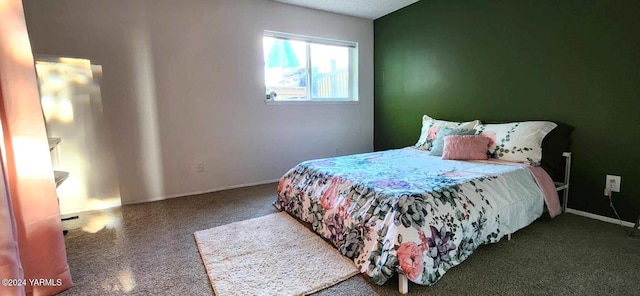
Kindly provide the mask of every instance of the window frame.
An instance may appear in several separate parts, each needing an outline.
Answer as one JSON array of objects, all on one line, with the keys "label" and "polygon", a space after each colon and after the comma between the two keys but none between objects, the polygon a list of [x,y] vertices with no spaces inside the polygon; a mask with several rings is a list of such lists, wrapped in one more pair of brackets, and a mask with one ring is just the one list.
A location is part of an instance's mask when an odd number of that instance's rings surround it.
[{"label": "window frame", "polygon": [[[307,103],[311,102],[318,103],[326,102],[335,103],[345,102],[350,103],[356,103],[359,101],[358,92],[358,43],[356,42],[310,36],[268,30],[264,30],[262,37],[269,37],[277,39],[297,41],[306,43],[306,59],[304,63],[306,66],[306,95],[304,99],[282,99],[278,98],[272,99],[267,94],[266,103]],[[340,98],[335,97],[327,98],[314,98],[312,95],[312,68],[311,45],[316,44],[344,47],[348,49],[348,96]],[[263,60],[265,66],[267,62],[263,55]],[[264,41],[261,46],[264,52]],[[265,83],[265,92],[268,86]],[[266,74],[263,67],[263,75]]]}]

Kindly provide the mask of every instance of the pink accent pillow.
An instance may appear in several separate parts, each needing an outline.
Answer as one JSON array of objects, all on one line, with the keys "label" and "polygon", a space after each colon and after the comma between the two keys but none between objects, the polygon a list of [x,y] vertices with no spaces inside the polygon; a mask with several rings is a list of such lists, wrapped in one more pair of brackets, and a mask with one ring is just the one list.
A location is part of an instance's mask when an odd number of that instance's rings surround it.
[{"label": "pink accent pillow", "polygon": [[487,151],[490,140],[489,138],[483,136],[471,135],[452,135],[444,137],[444,148],[443,150],[442,159],[461,160],[484,160],[488,159],[487,155]]}]

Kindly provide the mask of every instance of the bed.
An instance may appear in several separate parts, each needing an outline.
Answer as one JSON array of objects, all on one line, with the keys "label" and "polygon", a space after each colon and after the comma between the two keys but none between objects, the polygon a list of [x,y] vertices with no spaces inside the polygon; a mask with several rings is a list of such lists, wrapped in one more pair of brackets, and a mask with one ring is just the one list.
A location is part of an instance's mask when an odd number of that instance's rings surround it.
[{"label": "bed", "polygon": [[[306,161],[299,164],[290,170],[280,179],[276,207],[309,224],[314,231],[331,242],[343,255],[351,258],[364,276],[374,283],[381,285],[398,273],[401,293],[407,293],[408,280],[421,285],[433,285],[451,268],[461,263],[482,244],[494,243],[528,225],[542,215],[546,208],[553,217],[560,212],[556,190],[564,190],[564,206],[568,196],[570,159],[572,154],[565,152],[548,153],[536,165],[502,159],[456,160],[432,155],[433,145],[437,137],[428,130],[439,123],[433,119],[425,124],[424,117],[421,138],[414,147]],[[494,143],[487,153],[503,151],[518,139],[517,130],[523,127],[505,127],[510,140]],[[486,132],[491,126],[473,122],[474,133]],[[459,127],[465,124],[439,121],[441,126]],[[558,169],[564,170],[563,177],[552,180]],[[555,161],[564,160],[562,164],[550,164],[549,157]],[[551,131],[546,131],[539,140],[540,143]],[[567,146],[554,143],[556,150]],[[531,154],[524,159],[532,160]]]}]

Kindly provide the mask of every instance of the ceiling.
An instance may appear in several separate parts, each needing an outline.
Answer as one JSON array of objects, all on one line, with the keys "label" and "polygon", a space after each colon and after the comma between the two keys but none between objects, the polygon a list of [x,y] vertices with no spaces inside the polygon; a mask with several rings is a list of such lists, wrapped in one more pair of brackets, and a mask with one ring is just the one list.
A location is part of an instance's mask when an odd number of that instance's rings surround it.
[{"label": "ceiling", "polygon": [[374,20],[418,1],[420,0],[272,0],[278,2],[326,11],[363,18]]}]

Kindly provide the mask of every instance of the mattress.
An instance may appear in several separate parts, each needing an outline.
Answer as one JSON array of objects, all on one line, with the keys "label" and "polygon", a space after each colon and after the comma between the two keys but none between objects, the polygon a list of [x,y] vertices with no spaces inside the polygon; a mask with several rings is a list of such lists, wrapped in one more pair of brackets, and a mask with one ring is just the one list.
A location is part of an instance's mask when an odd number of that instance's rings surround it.
[{"label": "mattress", "polygon": [[397,272],[406,275],[414,284],[433,285],[451,268],[461,263],[481,245],[498,241],[504,236],[527,226],[543,214],[544,195],[527,166],[485,161],[464,161],[446,160],[412,148],[401,149],[306,161],[298,164],[281,178],[278,187],[278,197],[273,205],[301,220],[310,223],[314,231],[331,242],[344,255],[352,259],[363,274],[376,284],[383,284]]}]

